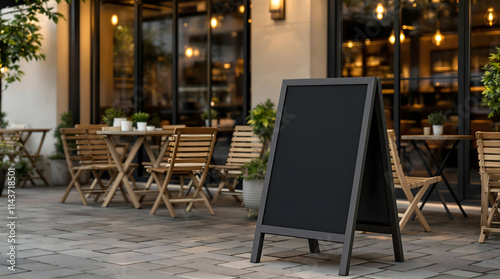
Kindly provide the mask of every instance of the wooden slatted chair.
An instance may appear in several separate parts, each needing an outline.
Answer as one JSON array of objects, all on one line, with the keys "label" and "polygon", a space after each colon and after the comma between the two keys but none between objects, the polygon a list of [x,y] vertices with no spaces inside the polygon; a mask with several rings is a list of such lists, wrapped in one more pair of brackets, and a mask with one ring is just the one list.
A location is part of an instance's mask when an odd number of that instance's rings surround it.
[{"label": "wooden slatted chair", "polygon": [[[95,201],[103,194],[106,193],[109,185],[116,174],[116,166],[108,161],[97,163],[98,157],[94,157],[95,151],[92,146],[88,131],[87,129],[73,128],[61,128],[60,132],[66,159],[69,171],[72,178],[61,200],[63,204],[74,187],[77,191],[83,204],[88,206],[88,204],[85,194],[96,194]],[[79,178],[84,171],[88,171],[92,172],[98,181],[99,188],[82,188],[79,182]],[[111,176],[110,182],[106,186],[99,180],[100,176],[98,173],[105,170],[109,171]],[[126,201],[129,201],[122,188],[120,188],[123,196]]]},{"label": "wooden slatted chair", "polygon": [[252,127],[244,125],[236,125],[232,138],[228,157],[225,165],[214,165],[210,167],[215,170],[221,181],[219,185],[212,201],[213,205],[218,200],[221,195],[232,195],[237,202],[241,201],[239,197],[242,195],[242,191],[235,189],[236,185],[238,182],[237,178],[241,173],[241,168],[245,163],[261,156],[263,151],[263,144],[258,137],[253,132]]},{"label": "wooden slatted chair", "polygon": [[[188,203],[186,210],[188,213],[192,209],[194,202],[203,202],[210,214],[215,215],[206,196],[201,189],[205,182],[209,169],[209,165],[212,157],[216,139],[217,128],[179,128],[175,130],[175,134],[167,144],[169,145],[167,165],[148,169],[153,176],[155,181],[159,187],[159,192],[152,208],[150,214],[155,214],[162,202],[165,204],[171,216],[175,218],[176,214],[172,204],[177,203]],[[195,189],[192,194],[185,196],[178,196],[174,197],[168,187],[173,175],[188,175],[195,185]],[[200,172],[200,177],[198,180],[195,176],[196,172]]]},{"label": "wooden slatted chair", "polygon": [[[404,213],[400,214],[401,219],[399,223],[401,232],[414,212],[425,231],[429,232],[432,230],[418,207],[418,204],[430,185],[441,181],[441,177],[437,176],[433,177],[415,177],[405,176],[401,164],[396,143],[396,136],[394,130],[388,130],[388,139],[390,151],[393,174],[395,188],[402,189],[406,197],[410,203],[408,207]],[[414,196],[411,189],[417,189],[420,188]]]},{"label": "wooden slatted chair", "polygon": [[[500,198],[500,133],[496,132],[476,132],[479,169],[481,180],[481,230],[478,242],[480,243],[484,243],[490,232],[500,232],[500,211],[499,213]],[[491,210],[489,208],[491,204]]]}]

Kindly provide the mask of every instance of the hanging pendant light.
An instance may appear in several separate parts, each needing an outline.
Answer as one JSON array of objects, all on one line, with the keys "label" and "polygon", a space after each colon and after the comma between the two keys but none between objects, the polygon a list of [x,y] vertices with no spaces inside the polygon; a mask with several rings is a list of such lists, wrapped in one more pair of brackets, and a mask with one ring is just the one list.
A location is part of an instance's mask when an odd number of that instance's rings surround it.
[{"label": "hanging pendant light", "polygon": [[440,28],[440,22],[438,21],[437,25],[437,29],[435,34],[434,35],[432,39],[432,41],[436,46],[440,46],[444,40],[444,35],[441,33]]},{"label": "hanging pendant light", "polygon": [[375,17],[379,20],[381,20],[383,19],[387,12],[387,11],[382,2],[381,0],[377,5],[374,12],[375,13]]},{"label": "hanging pendant light", "polygon": [[[394,30],[392,30],[391,33],[390,37],[388,38],[389,42],[393,45],[395,43],[395,39]],[[405,36],[403,31],[400,31],[400,43],[403,43],[405,39]]]},{"label": "hanging pendant light", "polygon": [[497,22],[498,18],[497,14],[495,12],[493,7],[489,7],[487,10],[486,15],[485,13],[484,19],[485,23],[489,26],[492,26]]}]

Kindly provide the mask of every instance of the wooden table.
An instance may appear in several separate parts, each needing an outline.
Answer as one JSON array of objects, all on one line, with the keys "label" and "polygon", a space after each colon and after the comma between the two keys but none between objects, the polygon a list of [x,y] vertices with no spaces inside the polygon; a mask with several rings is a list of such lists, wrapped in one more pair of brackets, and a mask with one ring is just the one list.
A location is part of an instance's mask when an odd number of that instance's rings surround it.
[{"label": "wooden table", "polygon": [[[464,217],[468,217],[457,197],[455,193],[452,189],[448,181],[443,173],[444,169],[452,151],[453,151],[461,140],[471,140],[475,138],[471,135],[442,135],[438,136],[434,135],[402,135],[400,140],[409,140],[413,146],[418,152],[423,162],[429,176],[441,176],[446,186],[462,213]],[[437,157],[432,152],[426,141],[454,141],[452,148],[447,153],[441,163],[439,164]],[[433,163],[437,166],[437,171],[433,174],[424,157],[423,151],[418,146],[418,142],[422,142],[425,148],[431,156]],[[422,201],[422,204],[419,209],[422,210],[425,204],[434,190],[436,190],[436,184],[433,184]],[[450,219],[454,219],[451,214],[441,193],[436,191]]]},{"label": "wooden table", "polygon": [[[40,154],[46,135],[51,129],[31,129],[26,128],[22,129],[0,129],[0,133],[13,133],[18,135],[19,141],[22,145],[20,150],[22,155],[21,156],[27,158],[34,172],[36,172],[38,176],[33,176],[28,172],[27,177],[23,178],[21,183],[19,187],[21,188],[24,187],[27,181],[31,181],[32,184],[35,185],[33,179],[41,179],[47,187],[49,184],[43,173],[37,166],[38,161],[41,156]],[[30,153],[27,148],[27,143],[31,137],[35,133],[41,133],[42,135],[35,153]]]},{"label": "wooden table", "polygon": [[[136,196],[128,178],[126,172],[139,150],[141,146],[144,146],[146,152],[153,166],[154,167],[158,167],[169,144],[163,144],[157,157],[155,157],[150,144],[146,138],[149,137],[161,137],[171,135],[173,134],[173,130],[157,130],[153,131],[98,131],[96,134],[103,135],[112,157],[117,167],[118,173],[102,205],[104,207],[108,206],[115,194],[120,184],[123,183],[129,197],[136,209],[141,207],[139,200]],[[123,163],[117,151],[112,139],[112,137],[119,137],[127,136],[136,138],[125,161]]]}]

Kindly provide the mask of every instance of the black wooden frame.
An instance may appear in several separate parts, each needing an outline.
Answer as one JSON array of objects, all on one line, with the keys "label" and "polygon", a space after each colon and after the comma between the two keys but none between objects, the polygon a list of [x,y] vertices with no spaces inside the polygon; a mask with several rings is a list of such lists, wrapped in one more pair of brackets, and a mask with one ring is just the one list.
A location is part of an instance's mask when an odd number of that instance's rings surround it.
[{"label": "black wooden frame", "polygon": [[[387,136],[383,108],[383,104],[380,79],[376,78],[330,78],[328,79],[314,79],[284,80],[282,84],[276,120],[271,147],[259,212],[251,256],[251,262],[260,262],[265,233],[305,238],[309,239],[310,252],[319,252],[318,240],[340,242],[344,244],[342,252],[339,274],[348,276],[355,229],[366,231],[392,234],[393,239],[394,253],[396,261],[403,261],[403,255],[394,190],[387,140]],[[270,184],[280,131],[280,126],[284,112],[287,91],[290,86],[324,86],[327,85],[367,85],[367,91],[361,127],[361,131],[357,151],[357,157],[346,227],[344,234],[323,232],[269,225],[263,223]],[[384,226],[357,223],[358,205],[360,200],[369,135],[372,122],[372,117],[376,117],[379,134],[380,149],[382,153],[383,168],[385,179],[385,186],[388,203],[390,227]]]}]

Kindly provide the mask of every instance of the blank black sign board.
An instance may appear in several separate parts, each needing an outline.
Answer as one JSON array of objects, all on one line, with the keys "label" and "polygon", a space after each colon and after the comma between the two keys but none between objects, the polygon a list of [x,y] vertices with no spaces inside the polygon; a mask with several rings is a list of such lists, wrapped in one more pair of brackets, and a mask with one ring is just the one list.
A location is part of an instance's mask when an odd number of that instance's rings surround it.
[{"label": "blank black sign board", "polygon": [[318,240],[340,242],[344,243],[339,272],[340,275],[348,275],[354,235],[355,230],[392,234],[394,253],[396,261],[403,261],[403,255],[388,146],[380,82],[379,78],[332,78],[326,79],[283,80],[276,121],[254,240],[251,258],[251,262],[259,262],[265,233],[305,238],[309,239],[310,252],[319,252]]}]

